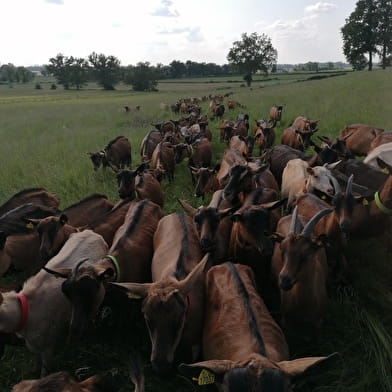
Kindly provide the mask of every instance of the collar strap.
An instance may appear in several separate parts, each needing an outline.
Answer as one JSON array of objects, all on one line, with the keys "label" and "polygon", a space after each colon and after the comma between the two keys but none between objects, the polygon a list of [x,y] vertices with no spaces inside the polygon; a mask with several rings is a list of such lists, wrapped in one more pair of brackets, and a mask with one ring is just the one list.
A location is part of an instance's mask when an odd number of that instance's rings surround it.
[{"label": "collar strap", "polygon": [[119,264],[117,260],[114,256],[110,255],[107,255],[107,256],[114,266],[115,267],[116,281],[119,282],[120,282],[120,269]]},{"label": "collar strap", "polygon": [[388,214],[392,213],[392,209],[388,208],[381,202],[378,191],[374,194],[374,200],[376,204],[380,211],[382,211],[384,213]]},{"label": "collar strap", "polygon": [[15,332],[18,332],[24,328],[26,324],[28,317],[29,312],[28,307],[28,305],[26,297],[21,293],[16,293],[16,295],[20,303],[21,311],[22,314],[21,317],[19,324]]}]

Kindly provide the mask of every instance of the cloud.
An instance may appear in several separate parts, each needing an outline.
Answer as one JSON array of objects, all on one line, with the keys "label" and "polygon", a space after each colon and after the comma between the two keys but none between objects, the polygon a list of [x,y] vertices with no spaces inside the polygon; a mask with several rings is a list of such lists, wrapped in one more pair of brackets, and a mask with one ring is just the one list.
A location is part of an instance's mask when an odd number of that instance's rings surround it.
[{"label": "cloud", "polygon": [[161,30],[157,32],[158,34],[167,35],[181,34],[186,32],[190,32],[191,29],[189,28],[173,28],[175,29],[167,30]]},{"label": "cloud", "polygon": [[189,42],[200,42],[204,41],[204,39],[203,35],[199,26],[191,29],[190,28],[189,34],[188,32],[187,38]]},{"label": "cloud", "polygon": [[200,42],[204,41],[204,37],[201,31],[200,25],[192,28],[188,27],[179,28],[175,28],[168,30],[162,30],[158,31],[158,34],[165,35],[171,35],[182,34],[186,33],[185,37],[188,42]]},{"label": "cloud", "polygon": [[45,0],[47,3],[60,5],[64,5],[64,0]]},{"label": "cloud", "polygon": [[337,9],[337,5],[332,3],[322,2],[318,2],[316,3],[305,7],[305,13],[309,14],[313,14],[318,13],[316,14],[322,13],[326,13],[331,11]]},{"label": "cloud", "polygon": [[170,8],[173,3],[171,0],[161,0],[161,7],[158,8],[154,11],[149,14],[153,16],[170,17],[178,17],[179,15],[178,11],[176,10],[170,10]]}]

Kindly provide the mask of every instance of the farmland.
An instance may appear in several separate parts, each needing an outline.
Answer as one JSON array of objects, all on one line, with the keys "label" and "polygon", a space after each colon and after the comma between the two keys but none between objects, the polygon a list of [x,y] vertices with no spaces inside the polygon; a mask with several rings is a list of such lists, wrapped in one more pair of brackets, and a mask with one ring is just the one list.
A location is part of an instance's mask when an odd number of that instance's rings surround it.
[{"label": "farmland", "polygon": [[[50,82],[43,79],[40,90],[34,89],[34,83],[26,86],[0,86],[0,132],[1,138],[0,203],[4,202],[13,194],[25,188],[40,186],[59,196],[63,208],[94,192],[106,194],[113,202],[118,201],[115,176],[110,170],[94,172],[87,153],[101,150],[108,141],[119,135],[129,137],[133,147],[133,166],[140,162],[139,145],[145,134],[152,129],[151,124],[179,117],[171,112],[160,109],[160,103],[172,104],[180,98],[217,94],[234,93],[231,97],[245,105],[253,126],[254,120],[267,117],[269,109],[273,104],[284,104],[283,119],[277,128],[277,143],[283,130],[298,114],[320,120],[318,134],[333,137],[346,125],[352,123],[366,123],[392,130],[391,104],[392,100],[392,72],[384,71],[350,73],[318,80],[307,80],[311,75],[290,76],[283,75],[271,80],[257,80],[251,88],[241,87],[242,81],[228,79],[172,81],[158,84],[158,93],[136,93],[121,85],[116,91],[104,92],[91,85],[80,91],[50,90]],[[331,281],[329,291],[331,299],[319,342],[291,346],[291,358],[308,355],[316,356],[339,352],[340,356],[335,366],[326,373],[297,386],[296,391],[392,391],[392,297],[391,288],[392,270],[390,257],[378,241],[350,241],[348,282],[344,285]],[[129,390],[129,382],[126,377],[127,357],[116,353],[109,344],[96,343],[98,332],[81,343],[80,349],[73,348],[60,362],[61,368],[84,376],[111,370],[121,391]],[[7,348],[0,367],[0,391],[6,391],[19,380],[34,377],[33,358],[24,348]],[[185,161],[176,168],[174,184],[162,183],[165,197],[165,214],[181,209],[176,198],[184,199],[196,207],[202,203],[194,197],[188,169]],[[150,366],[146,363],[146,391],[192,391],[195,387],[178,375],[163,381],[153,376]],[[209,124],[213,133],[214,163],[218,162],[225,147],[219,140],[217,119]],[[224,116],[232,119],[239,113],[239,109]],[[21,277],[13,275],[0,281],[8,282]],[[203,113],[208,113],[208,101],[202,104]],[[132,109],[128,114],[122,109],[126,104]],[[111,332],[102,328],[104,336],[109,336]],[[143,349],[147,360],[149,347]],[[142,108],[138,111],[133,109],[138,105]]]}]

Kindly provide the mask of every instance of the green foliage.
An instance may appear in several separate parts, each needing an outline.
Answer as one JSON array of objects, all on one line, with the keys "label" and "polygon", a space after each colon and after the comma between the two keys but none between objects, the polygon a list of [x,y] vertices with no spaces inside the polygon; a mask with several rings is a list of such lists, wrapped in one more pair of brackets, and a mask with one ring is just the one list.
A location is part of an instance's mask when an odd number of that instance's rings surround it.
[{"label": "green foliage", "polygon": [[56,57],[50,58],[49,63],[46,67],[47,71],[55,77],[57,81],[57,83],[63,85],[64,89],[68,90],[70,87],[74,86],[78,91],[82,86],[86,85],[89,78],[89,69],[87,61],[82,58],[76,58],[72,56],[67,57],[62,54],[58,54]]},{"label": "green foliage", "polygon": [[383,68],[385,68],[387,61],[387,56],[391,53],[392,47],[392,2],[389,0],[358,0],[355,9],[346,20],[345,24],[341,29],[343,40],[343,51],[350,64],[352,64],[354,70],[361,70],[367,65],[369,71],[373,69],[373,55],[377,53],[381,54]]},{"label": "green foliage", "polygon": [[392,0],[376,0],[378,25],[377,33],[378,39],[378,52],[381,57],[381,66],[384,68],[390,65],[390,58],[388,55],[392,54]]},{"label": "green foliage", "polygon": [[106,90],[113,90],[116,88],[114,87],[120,80],[121,75],[120,68],[120,61],[116,57],[111,55],[107,56],[93,52],[93,53],[88,56],[88,59],[91,65],[92,69],[92,73],[94,80]]},{"label": "green foliage", "polygon": [[33,73],[26,68],[22,66],[16,67],[12,63],[7,64],[3,64],[0,68],[0,82],[6,82],[10,83],[14,82],[18,83],[22,83],[24,84],[30,82],[34,77]]},{"label": "green foliage", "polygon": [[149,62],[140,62],[135,66],[130,66],[126,68],[124,78],[123,80],[125,84],[132,85],[134,91],[155,91],[158,83],[159,71],[155,67],[151,67]]},{"label": "green foliage", "polygon": [[241,37],[241,41],[235,41],[227,56],[228,62],[238,67],[238,69],[246,75],[248,86],[252,82],[248,75],[251,75],[257,71],[261,71],[267,73],[277,61],[277,51],[273,47],[270,38],[265,34],[258,35],[258,34],[254,32],[248,36],[245,32]]}]

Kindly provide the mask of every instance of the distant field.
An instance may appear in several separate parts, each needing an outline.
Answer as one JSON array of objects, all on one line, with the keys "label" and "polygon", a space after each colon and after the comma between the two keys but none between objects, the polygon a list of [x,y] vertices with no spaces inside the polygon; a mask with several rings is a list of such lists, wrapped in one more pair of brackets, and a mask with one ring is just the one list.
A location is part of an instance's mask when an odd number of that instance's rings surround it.
[{"label": "distant field", "polygon": [[[230,96],[247,107],[241,111],[249,113],[252,127],[255,120],[268,117],[269,108],[274,104],[284,104],[283,119],[277,128],[277,144],[283,129],[299,114],[320,120],[318,135],[333,137],[346,125],[352,123],[366,123],[392,130],[392,70],[350,73],[318,80],[307,80],[315,74],[298,74],[256,79],[251,88],[241,86],[242,78],[211,78],[161,82],[155,93],[137,93],[129,90],[129,86],[119,86],[118,90],[109,92],[102,91],[92,84],[81,90],[50,90],[51,80],[41,79],[42,90],[34,89],[35,82],[28,85],[0,85],[0,160],[0,204],[25,187],[43,186],[61,198],[61,209],[94,192],[104,193],[114,202],[118,200],[115,176],[110,170],[94,172],[86,152],[100,151],[114,136],[123,135],[130,139],[133,147],[133,167],[140,161],[139,148],[142,137],[153,128],[151,124],[179,117],[173,113],[160,108],[161,103],[172,104],[180,98],[217,94],[234,93]],[[322,332],[322,339],[316,344],[291,348],[292,356],[307,355],[325,355],[338,351],[342,358],[331,371],[311,381],[300,383],[295,390],[327,392],[392,391],[392,326],[391,259],[377,241],[358,241],[350,245],[350,285],[342,287],[330,282],[331,302]],[[111,347],[90,342],[69,358],[63,360],[60,365],[72,372],[77,368],[88,367],[87,374],[110,369],[118,375],[121,391],[129,390],[129,385],[125,377],[126,365],[124,358],[119,361]],[[19,380],[33,376],[32,357],[24,348],[8,348],[0,366],[0,391],[6,391]],[[194,198],[188,170],[185,161],[176,168],[174,185],[163,182],[166,214],[180,209],[176,198],[185,199],[196,207],[202,202]],[[193,386],[178,376],[162,381],[153,376],[147,364],[147,391],[194,391]],[[218,141],[218,121],[210,121],[209,125],[214,135],[215,162],[218,162],[225,146]],[[240,110],[226,112],[224,117],[234,119]],[[208,113],[208,101],[202,104],[203,113]],[[126,105],[133,109],[128,114],[122,109]],[[137,105],[141,106],[140,111],[133,110]]]}]

